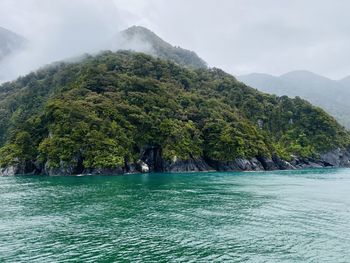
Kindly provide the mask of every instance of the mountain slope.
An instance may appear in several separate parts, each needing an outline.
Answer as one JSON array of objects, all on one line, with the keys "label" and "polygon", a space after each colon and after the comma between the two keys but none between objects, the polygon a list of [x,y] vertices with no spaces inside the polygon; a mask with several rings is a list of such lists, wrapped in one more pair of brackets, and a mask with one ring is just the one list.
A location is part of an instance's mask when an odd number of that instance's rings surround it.
[{"label": "mountain slope", "polygon": [[239,80],[264,92],[275,94],[281,96],[286,95],[292,97],[299,96],[324,109],[335,117],[340,123],[350,129],[350,106],[348,102],[350,99],[350,81],[346,79],[339,81],[332,80],[307,71],[294,71],[278,77],[265,74],[252,74],[238,77]]},{"label": "mountain slope", "polygon": [[[350,144],[349,135],[335,120],[320,109],[303,100],[268,95],[246,86],[227,73],[217,69],[189,69],[144,54],[125,52],[106,52],[94,57],[88,57],[78,63],[60,63],[31,74],[16,81],[0,85],[0,165],[4,174],[30,172],[50,174],[111,173],[142,171],[167,171],[234,170],[282,169],[300,167],[312,160],[320,165],[334,165],[321,157],[323,153],[337,148],[344,149]],[[348,165],[348,160],[342,161],[340,165]]]},{"label": "mountain slope", "polygon": [[0,61],[7,56],[18,50],[24,46],[25,40],[24,38],[8,30],[1,27],[0,28]]},{"label": "mountain slope", "polygon": [[148,29],[140,26],[133,26],[123,31],[116,37],[115,41],[116,46],[120,49],[124,49],[147,53],[148,54],[164,59],[169,59],[182,66],[188,66],[196,68],[206,68],[207,66],[206,62],[199,57],[195,52],[184,49],[179,47],[175,47],[165,41]]}]

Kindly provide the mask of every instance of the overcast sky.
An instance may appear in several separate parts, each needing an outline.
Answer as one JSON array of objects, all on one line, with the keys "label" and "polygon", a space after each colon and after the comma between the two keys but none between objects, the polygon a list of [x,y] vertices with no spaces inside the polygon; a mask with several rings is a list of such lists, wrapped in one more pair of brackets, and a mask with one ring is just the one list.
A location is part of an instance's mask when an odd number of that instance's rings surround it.
[{"label": "overcast sky", "polygon": [[300,69],[309,70],[335,79],[350,75],[350,1],[343,0],[173,0],[8,0],[0,0],[0,26],[10,29],[28,38],[36,47],[36,52],[27,58],[30,60],[35,60],[37,64],[74,55],[80,52],[92,50],[120,30],[135,24],[148,27],[168,42],[195,51],[212,66],[216,66],[236,75],[258,72],[262,72],[277,75],[290,71]]}]

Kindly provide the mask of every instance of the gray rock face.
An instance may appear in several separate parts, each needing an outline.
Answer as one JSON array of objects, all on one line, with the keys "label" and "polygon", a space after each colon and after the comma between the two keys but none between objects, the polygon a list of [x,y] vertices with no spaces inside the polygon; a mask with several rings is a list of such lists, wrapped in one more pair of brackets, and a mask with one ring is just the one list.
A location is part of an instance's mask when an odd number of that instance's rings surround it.
[{"label": "gray rock face", "polygon": [[325,164],[326,166],[341,167],[350,167],[350,152],[346,150],[343,150],[338,148],[338,149],[326,153],[322,155],[321,154],[321,159]]},{"label": "gray rock face", "polygon": [[147,165],[149,164],[147,164],[141,160],[139,160],[138,162],[137,160],[136,166],[136,170],[142,173],[148,173],[150,170],[149,166]]},{"label": "gray rock face", "polygon": [[274,163],[277,167],[278,169],[283,170],[293,170],[297,168],[290,163],[281,159],[277,156],[273,156],[272,159]]},{"label": "gray rock face", "polygon": [[164,171],[169,172],[195,172],[206,171],[210,171],[215,170],[207,164],[203,159],[197,159],[181,160],[177,160],[177,159],[170,162],[164,162]]},{"label": "gray rock face", "polygon": [[23,163],[19,163],[6,167],[0,168],[0,176],[11,176],[29,174],[38,174],[40,173],[40,169],[34,164],[30,162],[27,162]]},{"label": "gray rock face", "polygon": [[75,169],[75,165],[73,164],[68,164],[62,161],[61,161],[59,167],[53,167],[47,162],[45,165],[44,169],[44,173],[50,176],[58,176],[71,175],[73,174]]},{"label": "gray rock face", "polygon": [[13,176],[17,174],[17,168],[14,166],[7,166],[9,167],[1,168],[0,169],[0,176]]},{"label": "gray rock face", "polygon": [[135,163],[129,163],[126,159],[124,167],[104,168],[95,168],[87,169],[83,167],[83,160],[77,156],[74,161],[67,163],[61,161],[59,167],[51,167],[48,162],[42,168],[40,164],[29,162],[0,168],[0,176],[12,176],[20,174],[44,174],[53,176],[66,175],[86,174],[97,175],[115,175],[127,173],[169,172],[189,172],[212,171],[259,171],[282,170],[330,167],[350,167],[350,150],[338,149],[322,154],[318,159],[302,159],[294,156],[292,161],[288,162],[276,156],[271,158],[262,157],[258,157],[250,159],[240,158],[236,158],[234,161],[226,162],[211,160],[200,158],[195,159],[190,157],[188,160],[182,160],[175,157],[172,161],[167,161],[162,158],[162,152],[161,147],[151,146],[145,148],[142,152],[140,160]]},{"label": "gray rock face", "polygon": [[325,166],[322,161],[312,161],[304,159],[300,159],[295,157],[290,163],[295,169],[299,169],[316,168],[320,168],[325,167]]},{"label": "gray rock face", "polygon": [[86,175],[113,175],[122,174],[126,172],[127,171],[123,168],[125,167],[102,168],[84,168],[82,159],[80,157],[76,157],[72,162],[68,163],[61,161],[59,167],[51,167],[49,163],[47,162],[43,170],[43,173],[50,176],[58,176],[77,175],[81,174]]},{"label": "gray rock face", "polygon": [[138,168],[137,170],[137,165],[132,163],[131,164],[127,161],[126,160],[124,169],[127,174],[132,174],[139,173]]},{"label": "gray rock face", "polygon": [[269,171],[278,169],[278,165],[276,165],[276,163],[271,159],[264,157],[259,157],[257,158],[258,160],[262,165],[264,169],[265,170]]},{"label": "gray rock face", "polygon": [[231,162],[214,161],[210,160],[208,161],[211,166],[214,167],[215,170],[220,171],[263,171],[264,169],[263,165],[262,164],[257,158],[253,158],[249,160],[247,159],[241,158],[237,158],[237,159]]},{"label": "gray rock face", "polygon": [[149,172],[160,172],[164,171],[163,164],[164,162],[162,156],[162,149],[158,146],[146,146],[142,152],[141,155],[141,161],[148,165],[149,169]]},{"label": "gray rock face", "polygon": [[259,162],[257,158],[252,158],[250,161],[251,165],[251,169],[257,171],[263,171],[264,169],[263,164],[262,166],[261,162]]}]

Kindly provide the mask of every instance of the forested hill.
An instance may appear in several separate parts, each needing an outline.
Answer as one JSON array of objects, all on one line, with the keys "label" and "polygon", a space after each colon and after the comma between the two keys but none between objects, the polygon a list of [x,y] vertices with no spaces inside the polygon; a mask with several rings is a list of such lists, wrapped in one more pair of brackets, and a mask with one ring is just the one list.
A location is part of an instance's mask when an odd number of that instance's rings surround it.
[{"label": "forested hill", "polygon": [[350,99],[350,85],[348,77],[342,80],[334,80],[306,71],[293,71],[278,77],[266,74],[260,74],[256,73],[238,77],[238,79],[247,84],[262,91],[280,96],[285,95],[292,97],[299,96],[324,109],[333,116],[343,125],[350,129],[350,107],[349,103]]},{"label": "forested hill", "polygon": [[139,26],[133,26],[119,33],[116,39],[116,46],[120,49],[128,49],[145,53],[164,59],[171,60],[178,64],[182,66],[187,66],[197,68],[206,68],[207,66],[206,62],[198,56],[195,52],[178,47],[173,46],[162,39],[149,29]]},{"label": "forested hill", "polygon": [[134,165],[141,165],[142,171],[155,170],[153,171],[170,170],[173,164],[190,163],[186,170],[197,169],[199,159],[204,167],[213,167],[220,170],[220,163],[231,163],[239,158],[259,160],[266,169],[266,161],[276,156],[287,161],[297,158],[316,158],[322,153],[339,147],[343,148],[349,145],[349,134],[329,115],[322,110],[299,98],[279,97],[262,93],[239,82],[232,76],[218,69],[192,69],[181,67],[170,61],[160,60],[144,54],[124,51],[115,53],[106,52],[94,57],[90,56],[77,63],[59,63],[0,86],[0,167],[21,167],[20,171],[53,174],[70,174],[86,172],[96,172],[96,169],[119,169],[132,172]]}]

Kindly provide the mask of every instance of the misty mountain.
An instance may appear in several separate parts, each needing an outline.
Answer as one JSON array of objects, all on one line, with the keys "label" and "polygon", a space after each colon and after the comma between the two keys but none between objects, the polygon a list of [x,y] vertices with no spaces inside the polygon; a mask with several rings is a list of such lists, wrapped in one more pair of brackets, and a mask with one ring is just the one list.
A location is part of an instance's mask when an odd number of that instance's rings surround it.
[{"label": "misty mountain", "polygon": [[[181,66],[196,68],[207,68],[206,62],[199,57],[195,52],[178,47],[173,46],[159,37],[154,33],[146,28],[138,26],[133,26],[120,32],[116,31],[114,37],[106,36],[101,38],[97,41],[95,40],[96,36],[92,35],[87,39],[77,39],[75,40],[80,46],[78,50],[72,45],[57,45],[57,48],[52,48],[50,42],[45,43],[34,39],[26,40],[22,37],[6,29],[0,28],[0,83],[14,79],[55,61],[77,59],[85,53],[96,54],[104,50],[110,50],[114,51],[121,50],[130,50],[145,53],[160,58],[170,60]],[[24,45],[29,41],[31,45]],[[17,49],[24,52],[15,52]],[[95,44],[89,45],[87,42]],[[67,44],[69,38],[67,35]]]},{"label": "misty mountain", "polygon": [[[140,172],[200,171],[265,170],[310,167],[310,160],[318,167],[348,165],[346,157],[339,160],[340,150],[350,146],[350,134],[329,115],[322,110],[299,98],[278,97],[262,93],[239,82],[232,76],[219,69],[196,69],[180,66],[168,60],[158,59],[145,54],[126,51],[112,52],[108,51],[95,56],[88,56],[81,61],[57,63],[0,86],[0,175],[33,173],[53,175],[90,174],[112,174]],[[323,154],[337,149],[336,154],[330,153],[333,161]]]},{"label": "misty mountain", "polygon": [[25,43],[26,40],[21,36],[4,28],[0,27],[0,61],[7,56],[18,50],[22,48]]},{"label": "misty mountain", "polygon": [[149,29],[139,26],[133,26],[117,34],[114,45],[119,49],[124,49],[136,51],[145,53],[164,59],[172,60],[174,62],[182,66],[188,66],[196,68],[207,68],[206,62],[198,56],[195,52],[178,47],[172,45],[162,39]]},{"label": "misty mountain", "polygon": [[279,96],[286,95],[292,97],[299,96],[322,108],[332,115],[342,124],[348,128],[350,128],[350,106],[348,102],[350,101],[350,76],[341,80],[334,80],[306,71],[293,71],[280,76],[279,77],[266,74],[255,73],[237,77],[241,81],[264,92],[278,95]]}]

